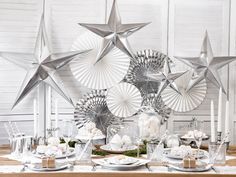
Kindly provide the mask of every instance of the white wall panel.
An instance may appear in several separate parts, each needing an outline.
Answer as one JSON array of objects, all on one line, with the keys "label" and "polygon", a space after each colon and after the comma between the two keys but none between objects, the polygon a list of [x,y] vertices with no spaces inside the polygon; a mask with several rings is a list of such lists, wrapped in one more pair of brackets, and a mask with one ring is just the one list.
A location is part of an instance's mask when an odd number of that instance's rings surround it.
[{"label": "white wall panel", "polygon": [[[0,0],[0,51],[17,52],[23,52],[32,53],[33,51],[37,34],[40,17],[40,14],[42,10],[42,1],[34,0]],[[1,131],[0,136],[0,143],[4,143],[7,141],[1,141],[6,139],[6,134],[5,130],[3,126],[3,122],[9,120],[14,121],[18,121],[22,122],[27,116],[27,121],[31,125],[33,116],[32,117],[33,111],[33,99],[37,97],[37,89],[31,93],[21,102],[17,106],[13,111],[11,109],[24,78],[26,73],[27,72],[2,58],[0,58],[0,66],[1,64],[0,73],[0,127]],[[25,130],[24,124],[20,123],[20,128],[27,133],[32,134],[32,126],[30,126]]]},{"label": "white wall panel", "polygon": [[[229,24],[230,4],[230,0],[197,0],[199,1],[191,0],[186,1],[182,0],[170,0],[169,11],[169,42],[168,49],[170,57],[177,56],[188,57],[199,56],[204,35],[207,29],[210,39],[214,55],[217,56],[228,55],[229,39]],[[206,97],[202,104],[195,110],[185,113],[180,113],[174,112],[174,115],[172,117],[172,121],[173,121],[179,118],[183,120],[191,119],[192,115],[196,117],[203,120],[209,119],[210,109],[210,100],[214,100],[215,106],[215,111],[217,114],[217,107],[218,89],[210,83],[208,83],[208,88]],[[221,76],[226,90],[227,71],[227,67],[221,70]],[[179,67],[179,70],[191,69],[185,66],[180,62],[174,59],[175,65]]]},{"label": "white wall panel", "polygon": [[[75,39],[84,32],[87,30],[79,26],[78,23],[105,23],[106,5],[106,0],[93,0],[79,1],[71,0],[67,1],[61,0],[48,0],[47,3],[48,19],[49,17],[48,26],[49,32],[51,37],[52,45],[54,52],[59,52],[70,51],[72,45]],[[75,103],[87,90],[87,89],[82,86],[74,78],[68,66],[65,66],[59,73],[59,75],[62,79],[65,86],[69,92]],[[66,102],[65,102],[63,98],[53,91],[52,92],[52,112],[54,112],[55,98],[58,98],[59,104],[59,112],[72,114],[74,110],[72,106]]]},{"label": "white wall panel", "polygon": [[[122,23],[135,23],[150,22],[152,23],[138,31],[129,37],[129,41],[132,48],[135,51],[133,52],[145,49],[154,49],[166,53],[167,49],[167,31],[168,9],[168,1],[158,0],[118,0],[117,2],[120,14],[122,19]],[[107,11],[107,19],[109,16],[112,4],[112,0],[108,0]]]}]

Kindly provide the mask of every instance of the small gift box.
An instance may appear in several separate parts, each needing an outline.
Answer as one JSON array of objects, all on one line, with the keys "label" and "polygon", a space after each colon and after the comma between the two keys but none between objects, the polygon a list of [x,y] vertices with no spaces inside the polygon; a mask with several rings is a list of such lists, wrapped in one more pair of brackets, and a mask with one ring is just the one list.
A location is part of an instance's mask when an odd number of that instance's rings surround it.
[{"label": "small gift box", "polygon": [[42,168],[55,168],[55,157],[51,156],[49,157],[43,157],[42,160]]},{"label": "small gift box", "polygon": [[196,168],[196,161],[194,157],[190,155],[188,155],[184,157],[183,160],[183,167],[186,168]]}]

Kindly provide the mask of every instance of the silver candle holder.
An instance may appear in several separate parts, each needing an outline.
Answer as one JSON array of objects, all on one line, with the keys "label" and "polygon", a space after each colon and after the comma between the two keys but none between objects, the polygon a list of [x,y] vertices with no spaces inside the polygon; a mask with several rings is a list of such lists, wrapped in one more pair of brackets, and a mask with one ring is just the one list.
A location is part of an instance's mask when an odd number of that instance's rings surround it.
[{"label": "silver candle holder", "polygon": [[54,128],[50,128],[46,129],[48,136],[49,137],[53,137],[53,136],[57,130],[58,132],[60,128],[58,127]]},{"label": "silver candle holder", "polygon": [[222,140],[222,132],[217,132],[217,144],[220,144]]}]

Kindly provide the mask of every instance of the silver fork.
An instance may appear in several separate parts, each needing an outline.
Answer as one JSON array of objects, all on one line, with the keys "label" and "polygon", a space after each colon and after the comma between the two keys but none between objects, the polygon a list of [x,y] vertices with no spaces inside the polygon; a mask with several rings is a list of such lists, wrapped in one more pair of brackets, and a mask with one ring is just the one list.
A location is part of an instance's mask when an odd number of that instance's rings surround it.
[{"label": "silver fork", "polygon": [[22,166],[23,164],[23,166],[21,170],[20,171],[20,172],[24,172],[28,165],[29,163],[30,165],[30,161],[26,161],[24,162],[23,162]]},{"label": "silver fork", "polygon": [[92,171],[96,171],[98,165],[94,163],[92,166],[91,172]]},{"label": "silver fork", "polygon": [[144,166],[149,170],[147,171],[152,172],[152,170],[148,164],[148,163]]}]

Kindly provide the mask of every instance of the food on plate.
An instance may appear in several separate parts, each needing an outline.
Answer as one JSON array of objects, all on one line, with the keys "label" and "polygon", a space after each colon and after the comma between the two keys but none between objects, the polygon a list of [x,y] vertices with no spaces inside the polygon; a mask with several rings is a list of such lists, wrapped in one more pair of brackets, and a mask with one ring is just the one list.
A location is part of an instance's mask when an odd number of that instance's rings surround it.
[{"label": "food on plate", "polygon": [[195,131],[195,134],[199,134],[200,137],[201,135],[203,139],[205,139],[209,137],[204,133],[200,131],[196,130],[195,130],[193,131],[189,131],[184,135],[180,138],[187,139],[194,139],[194,131]]},{"label": "food on plate", "polygon": [[109,144],[112,150],[115,150],[124,149],[132,145],[132,141],[130,137],[127,135],[123,135],[123,137],[119,136],[121,135],[115,134],[110,141]]},{"label": "food on plate", "polygon": [[60,145],[60,141],[59,138],[54,137],[50,137],[48,140],[48,145],[38,145],[36,149],[37,154],[40,154],[48,156],[61,156],[66,153],[66,145],[67,147],[66,143],[61,143]]},{"label": "food on plate", "polygon": [[178,147],[175,147],[171,148],[170,155],[173,156],[184,157],[188,155],[188,154],[192,154],[192,148],[189,146],[182,145]]},{"label": "food on plate", "polygon": [[76,139],[89,139],[93,137],[100,137],[101,139],[106,137],[104,135],[102,132],[102,131],[97,128],[96,127],[95,123],[93,122],[89,122],[87,123],[82,127],[78,130],[78,135],[77,133]]}]

